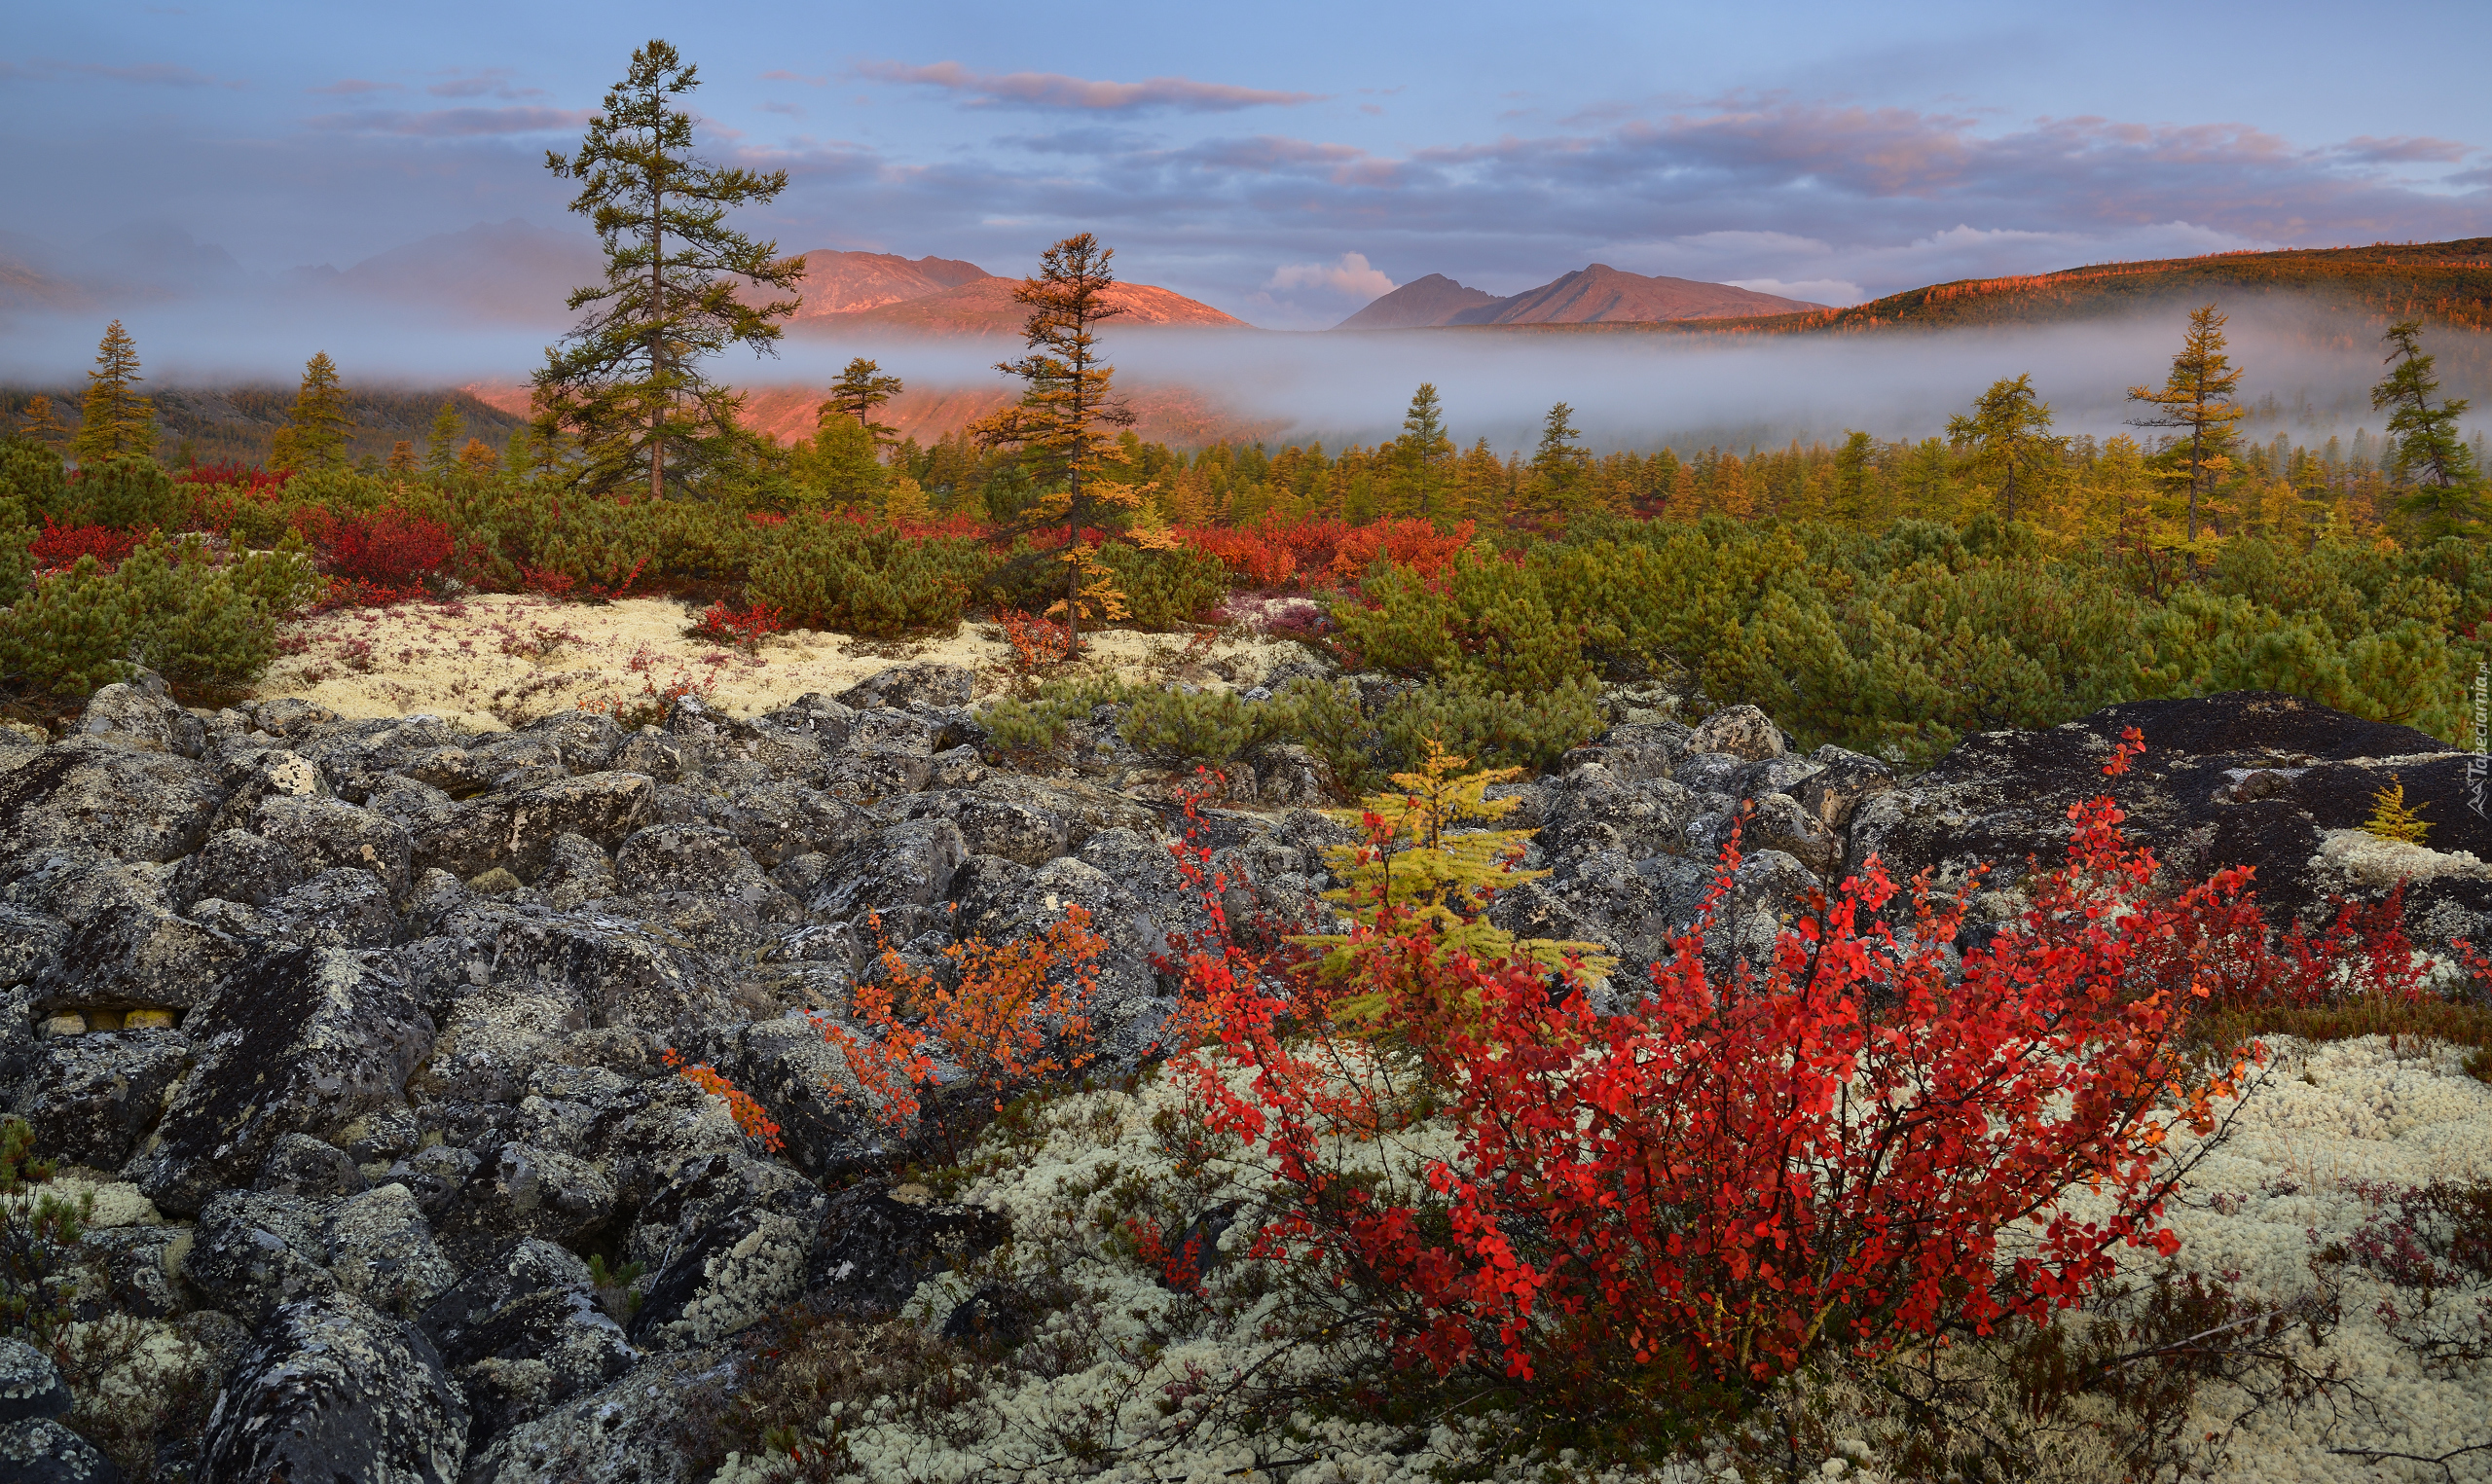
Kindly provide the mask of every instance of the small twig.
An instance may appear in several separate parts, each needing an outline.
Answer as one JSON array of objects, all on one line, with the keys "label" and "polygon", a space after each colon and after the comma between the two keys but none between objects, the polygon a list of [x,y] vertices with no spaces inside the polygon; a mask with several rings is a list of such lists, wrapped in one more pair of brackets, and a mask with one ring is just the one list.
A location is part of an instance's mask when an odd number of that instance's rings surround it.
[{"label": "small twig", "polygon": [[2444,1476],[2453,1481],[2455,1476],[2449,1461],[2476,1452],[2492,1451],[2492,1440],[2459,1448],[2434,1458],[2395,1451],[2355,1448],[2334,1448],[2327,1451],[2332,1456],[2346,1456],[2360,1458],[2366,1466],[2377,1466],[2380,1463],[2391,1460],[2412,1462],[2440,1468]]}]

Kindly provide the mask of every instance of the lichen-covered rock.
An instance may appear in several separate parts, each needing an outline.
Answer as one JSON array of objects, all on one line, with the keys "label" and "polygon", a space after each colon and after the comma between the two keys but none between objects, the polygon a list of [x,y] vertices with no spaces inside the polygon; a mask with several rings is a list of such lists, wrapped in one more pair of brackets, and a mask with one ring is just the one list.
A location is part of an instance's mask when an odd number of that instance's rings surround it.
[{"label": "lichen-covered rock", "polygon": [[198,850],[224,796],[213,771],[204,764],[175,755],[119,748],[81,749],[55,747],[0,751],[0,879],[13,878],[33,864],[36,852],[63,849],[91,851],[128,861],[169,862]]},{"label": "lichen-covered rock", "polygon": [[367,871],[383,882],[393,895],[403,894],[411,881],[411,843],[407,830],[386,816],[335,798],[274,795],[261,801],[253,813],[252,827],[256,833],[284,847],[301,863],[307,878],[338,867]]},{"label": "lichen-covered rock", "polygon": [[348,1295],[338,1294],[296,1301],[278,1310],[261,1329],[257,1342],[223,1387],[210,1417],[201,1476],[217,1484],[256,1484],[273,1479],[304,1481],[368,1480],[401,1484],[458,1484],[470,1420],[433,1347],[419,1329],[394,1323]]},{"label": "lichen-covered rock", "polygon": [[179,706],[162,676],[143,670],[129,680],[101,687],[91,696],[75,726],[75,733],[140,749],[198,759],[206,745],[206,726],[202,719]]},{"label": "lichen-covered rock", "polygon": [[933,905],[944,899],[953,875],[969,852],[960,827],[949,819],[934,817],[908,820],[883,829],[842,854],[825,876],[821,889],[807,905],[808,915],[819,923],[855,923],[873,913],[885,918],[885,934],[896,943],[912,939],[934,921]]},{"label": "lichen-covered rock", "polygon": [[83,1437],[48,1417],[0,1427],[0,1475],[15,1484],[119,1484],[123,1476],[119,1468]]},{"label": "lichen-covered rock", "polygon": [[855,711],[922,706],[956,708],[968,706],[974,691],[974,672],[964,667],[922,662],[884,670],[843,692],[836,701]]},{"label": "lichen-covered rock", "polygon": [[340,1288],[382,1312],[402,1319],[414,1317],[456,1281],[458,1273],[437,1240],[413,1191],[393,1181],[353,1195],[338,1202],[322,1228],[327,1267]]},{"label": "lichen-covered rock", "polygon": [[1577,767],[1546,792],[1546,815],[1535,843],[1550,859],[1570,858],[1600,851],[1620,852],[1631,860],[1687,850],[1686,828],[1699,814],[1699,801],[1687,787],[1659,776],[1624,779],[1605,762]]},{"label": "lichen-covered rock", "polygon": [[66,1415],[72,1407],[73,1398],[51,1357],[34,1347],[15,1338],[0,1340],[0,1425]]},{"label": "lichen-covered rock", "polygon": [[925,1187],[876,1180],[856,1185],[829,1200],[806,1261],[804,1288],[809,1301],[828,1312],[874,1319],[897,1313],[928,1277],[976,1257],[1010,1236],[1010,1221],[1003,1214],[978,1207],[935,1203]]},{"label": "lichen-covered rock", "polygon": [[602,1228],[616,1209],[614,1184],[586,1159],[515,1140],[506,1142],[479,1161],[457,1194],[438,1213],[440,1236],[464,1267],[473,1265],[516,1236],[534,1237],[574,1246]]},{"label": "lichen-covered rock", "polygon": [[270,797],[326,797],[332,790],[313,761],[283,747],[244,746],[230,750],[220,750],[210,758],[227,797],[218,811],[212,828],[218,831],[249,828],[260,804]]},{"label": "lichen-covered rock", "polygon": [[197,1212],[219,1185],[259,1168],[276,1140],[291,1132],[327,1138],[373,1109],[404,1104],[403,1087],[431,1045],[435,1029],[382,955],[304,947],[257,955],[227,973],[184,1025],[197,1058],[168,1100],[164,1116],[132,1164],[142,1188],[166,1211]]},{"label": "lichen-covered rock", "polygon": [[303,882],[263,905],[271,933],[307,946],[353,949],[386,948],[398,935],[399,922],[386,882],[370,870],[337,866]]},{"label": "lichen-covered rock", "polygon": [[687,1160],[642,1209],[627,1243],[628,1255],[644,1264],[641,1305],[629,1326],[632,1339],[647,1348],[663,1350],[707,1345],[749,1326],[804,1291],[808,1254],[827,1203],[818,1188],[793,1172],[736,1150]]},{"label": "lichen-covered rock", "polygon": [[509,1246],[435,1300],[419,1319],[467,1400],[472,1419],[470,1449],[481,1448],[498,1433],[582,1393],[595,1390],[631,1371],[638,1356],[620,1326],[597,1306],[588,1267],[571,1252],[545,1241],[524,1239]]},{"label": "lichen-covered rock", "polygon": [[216,831],[198,853],[184,860],[173,887],[174,901],[185,911],[197,900],[215,898],[258,907],[266,905],[301,883],[306,874],[301,860],[283,845],[239,827]]},{"label": "lichen-covered rock", "polygon": [[335,1293],[338,1283],[327,1267],[328,1249],[321,1230],[327,1213],[321,1204],[299,1197],[229,1189],[213,1196],[199,1215],[195,1239],[183,1264],[184,1275],[213,1306],[256,1327],[280,1306],[303,1298]]},{"label": "lichen-covered rock", "polygon": [[29,1124],[37,1148],[50,1158],[101,1170],[118,1170],[153,1125],[163,1107],[165,1092],[181,1073],[189,1054],[185,1036],[173,1030],[140,1030],[55,1038],[43,1043],[38,1060],[21,1089],[15,1108]]},{"label": "lichen-covered rock", "polygon": [[1819,770],[1790,791],[1801,806],[1838,835],[1845,834],[1861,801],[1896,787],[1891,769],[1876,759],[1828,743],[1812,752],[1810,759]]},{"label": "lichen-covered rock", "polygon": [[1708,715],[1695,728],[1688,744],[1692,751],[1729,754],[1752,763],[1784,755],[1788,748],[1781,732],[1762,710],[1748,704],[1724,707]]},{"label": "lichen-covered rock", "polygon": [[1810,813],[1786,793],[1771,792],[1756,795],[1737,817],[1742,851],[1778,851],[1795,858],[1820,880],[1833,881],[1843,862],[1845,844],[1815,814]]},{"label": "lichen-covered rock", "polygon": [[721,1347],[662,1354],[645,1359],[630,1373],[600,1390],[576,1397],[492,1439],[468,1465],[468,1484],[697,1484],[706,1476],[700,1462],[681,1444],[690,1406],[732,1381],[736,1368],[729,1349]]},{"label": "lichen-covered rock", "polygon": [[288,1133],[275,1141],[265,1158],[251,1188],[259,1192],[326,1201],[365,1191],[370,1182],[348,1153],[329,1143],[299,1133]]},{"label": "lichen-covered rock", "polygon": [[167,899],[172,875],[158,866],[110,866],[86,874],[82,902],[55,901],[77,928],[37,978],[38,1004],[48,1013],[62,1010],[187,1009],[198,1003],[222,970],[245,958],[248,945],[211,925],[174,913]]}]

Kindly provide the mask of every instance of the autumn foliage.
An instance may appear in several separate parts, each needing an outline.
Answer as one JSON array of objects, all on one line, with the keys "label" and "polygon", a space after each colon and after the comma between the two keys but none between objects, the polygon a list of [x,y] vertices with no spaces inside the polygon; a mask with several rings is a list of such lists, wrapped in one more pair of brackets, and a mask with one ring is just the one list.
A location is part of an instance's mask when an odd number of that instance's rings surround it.
[{"label": "autumn foliage", "polygon": [[29,554],[37,571],[63,570],[74,566],[81,556],[92,555],[104,570],[113,570],[149,533],[143,530],[124,529],[95,525],[56,525],[46,516],[40,532],[29,545]]},{"label": "autumn foliage", "polygon": [[817,1015],[824,1038],[841,1050],[864,1096],[880,1106],[886,1122],[898,1127],[916,1121],[922,1106],[920,1089],[935,1080],[938,1055],[953,1063],[999,1107],[1005,1091],[1029,1082],[1077,1070],[1092,1059],[1087,1004],[1096,988],[1097,960],[1108,941],[1092,929],[1086,909],[1075,902],[1041,934],[998,943],[972,939],[944,947],[941,971],[912,963],[888,942],[882,943],[874,974],[854,992],[849,1019],[866,1035]]},{"label": "autumn foliage", "polygon": [[740,1131],[771,1153],[780,1152],[784,1145],[782,1130],[756,1099],[737,1087],[725,1076],[708,1064],[687,1064],[677,1050],[669,1046],[662,1053],[662,1061],[681,1078],[723,1100]]},{"label": "autumn foliage", "polygon": [[[1889,930],[1884,911],[1899,892],[1876,861],[1830,896],[1819,892],[1760,963],[1708,957],[1704,931],[1740,859],[1735,838],[1706,909],[1650,970],[1650,993],[1619,1014],[1595,1010],[1579,975],[1447,949],[1441,925],[1387,899],[1354,910],[1352,976],[1281,969],[1235,947],[1219,913],[1223,882],[1198,847],[1181,848],[1180,864],[1203,892],[1216,930],[1184,947],[1194,1022],[1213,1043],[1187,1065],[1211,1126],[1242,1142],[1274,1181],[1276,1208],[1254,1251],[1312,1277],[1351,1323],[1370,1327],[1400,1372],[1534,1389],[1558,1410],[1635,1413],[1752,1394],[1828,1347],[1873,1357],[1909,1337],[1969,1331],[2076,1304],[2126,1248],[2175,1249],[2159,1213],[2178,1176],[2163,1149],[2168,1129],[2206,1126],[2242,1065],[2192,1077],[2180,1040],[2235,933],[2247,873],[2229,873],[2171,897],[2147,889],[2158,862],[2121,836],[2121,813],[2107,796],[2078,807],[2067,862],[2040,883],[2022,924],[1948,969],[1961,905],[1910,885],[1910,931]],[[1389,1041],[1343,1034],[1338,1003],[1380,995]],[[1406,1181],[1374,1177],[1376,1151],[1421,1144]]]},{"label": "autumn foliage", "polygon": [[1219,559],[1241,587],[1260,590],[1303,589],[1353,584],[1380,558],[1411,568],[1423,578],[1434,578],[1474,539],[1475,524],[1464,521],[1442,532],[1433,522],[1411,518],[1387,520],[1356,527],[1336,520],[1312,519],[1288,522],[1269,517],[1256,526],[1187,528],[1174,533],[1180,542]]},{"label": "autumn foliage", "polygon": [[419,596],[426,580],[437,576],[455,550],[451,532],[446,523],[383,511],[368,515],[331,515],[319,539],[322,567],[342,581],[380,599]]}]

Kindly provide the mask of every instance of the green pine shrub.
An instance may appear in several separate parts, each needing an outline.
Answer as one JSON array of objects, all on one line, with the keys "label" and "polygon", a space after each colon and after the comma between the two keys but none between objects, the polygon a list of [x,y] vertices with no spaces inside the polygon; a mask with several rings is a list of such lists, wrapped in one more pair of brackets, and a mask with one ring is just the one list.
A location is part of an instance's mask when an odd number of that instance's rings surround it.
[{"label": "green pine shrub", "polygon": [[1222,560],[1191,547],[1171,549],[1148,548],[1113,542],[1101,547],[1098,560],[1114,573],[1114,583],[1124,595],[1128,615],[1124,626],[1149,632],[1165,632],[1197,620],[1227,599],[1228,581],[1227,568]]},{"label": "green pine shrub", "polygon": [[152,457],[125,453],[83,468],[58,490],[54,507],[46,511],[58,525],[95,525],[125,529],[165,528],[174,525],[181,505],[171,475]]},{"label": "green pine shrub", "polygon": [[886,529],[872,530],[843,519],[795,518],[770,528],[771,539],[764,554],[751,566],[747,589],[750,599],[775,604],[793,624],[877,637],[915,632],[951,632],[990,561],[979,542],[964,538],[910,538]]},{"label": "green pine shrub", "polygon": [[297,539],[279,551],[248,553],[238,560],[218,562],[202,536],[194,533],[172,540],[157,537],[142,543],[114,571],[106,572],[92,556],[42,579],[17,603],[0,614],[0,680],[18,689],[70,701],[127,676],[141,664],[175,682],[223,687],[248,683],[275,658],[277,621],[316,597],[322,583]]}]

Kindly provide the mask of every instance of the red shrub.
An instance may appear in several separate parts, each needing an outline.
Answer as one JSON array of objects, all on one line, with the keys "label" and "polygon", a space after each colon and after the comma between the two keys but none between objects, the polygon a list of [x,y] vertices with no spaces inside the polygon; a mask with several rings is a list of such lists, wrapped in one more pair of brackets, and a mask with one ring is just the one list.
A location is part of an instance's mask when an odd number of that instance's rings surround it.
[{"label": "red shrub", "polygon": [[[1213,1128],[1241,1140],[1275,1182],[1274,1211],[1253,1250],[1296,1268],[1389,1347],[1398,1367],[1536,1385],[1558,1409],[1670,1407],[1693,1387],[1753,1393],[1828,1347],[1875,1357],[1906,1338],[2071,1307],[2112,1270],[2117,1248],[2178,1249],[2160,1210],[2181,1172],[2163,1158],[2167,1127],[2208,1127],[2229,1078],[2193,1082],[2180,1045],[2248,878],[2232,870],[2170,898],[2147,891],[2158,862],[2121,837],[2119,810],[2104,797],[2070,811],[2078,825],[2065,867],[2039,884],[2024,923],[1947,971],[1961,908],[1913,885],[1913,935],[1897,937],[1879,919],[1896,890],[1876,862],[1782,930],[1761,967],[1707,949],[1712,903],[1650,971],[1651,994],[1625,1014],[1598,1013],[1582,988],[1525,963],[1479,961],[1441,950],[1424,923],[1379,906],[1354,931],[1357,969],[1332,981],[1302,970],[1275,978],[1219,934],[1186,952],[1191,1016],[1217,1043],[1185,1065]],[[1420,1195],[1362,1177],[1363,1151],[1396,1145],[1414,1100],[1452,1122],[1451,1155],[1428,1164]],[[1350,998],[1381,999],[1391,1051],[1342,1029]],[[1180,848],[1180,862],[1216,916],[1222,887],[1207,850]],[[1740,856],[1733,841],[1711,900],[1722,899]]]},{"label": "red shrub", "polygon": [[1355,583],[1379,557],[1411,569],[1424,580],[1439,576],[1471,542],[1476,525],[1470,521],[1460,522],[1451,531],[1440,533],[1430,521],[1413,518],[1385,521],[1347,531],[1338,541],[1331,570],[1336,579]]},{"label": "red shrub", "polygon": [[203,464],[194,462],[177,478],[184,482],[204,486],[238,489],[255,493],[275,491],[281,489],[293,473],[289,470],[272,470],[231,462]]},{"label": "red shrub", "polygon": [[707,641],[733,645],[750,650],[756,648],[763,637],[782,632],[787,626],[781,610],[774,604],[759,602],[740,612],[719,599],[711,603],[693,627],[690,636]]},{"label": "red shrub", "polygon": [[455,550],[447,524],[383,511],[368,517],[333,514],[319,537],[323,570],[372,589],[412,596],[421,590],[426,578],[436,576]]},{"label": "red shrub", "polygon": [[45,516],[42,530],[28,547],[38,570],[47,571],[69,567],[82,556],[92,555],[107,571],[117,566],[146,535],[146,531],[119,529],[95,525],[58,526]]}]

